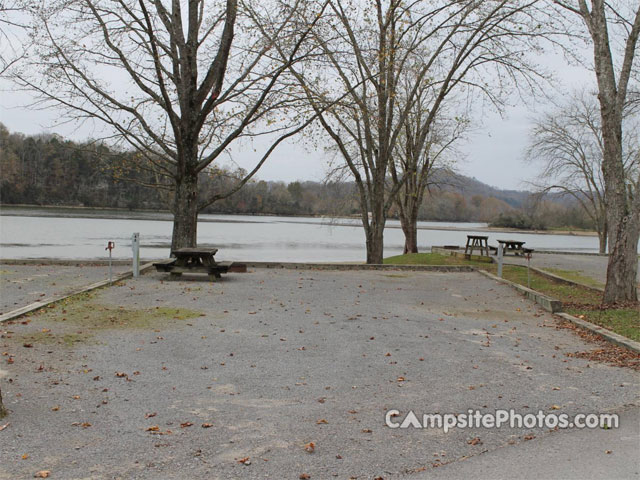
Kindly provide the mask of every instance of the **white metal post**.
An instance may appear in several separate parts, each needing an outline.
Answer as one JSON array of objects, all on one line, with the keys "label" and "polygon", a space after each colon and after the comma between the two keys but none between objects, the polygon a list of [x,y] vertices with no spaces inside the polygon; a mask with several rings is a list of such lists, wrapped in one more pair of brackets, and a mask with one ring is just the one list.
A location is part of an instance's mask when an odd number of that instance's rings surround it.
[{"label": "white metal post", "polygon": [[109,282],[112,282],[112,252],[110,248],[109,251]]},{"label": "white metal post", "polygon": [[136,279],[139,275],[139,233],[133,233],[132,238],[133,262],[133,275]]},{"label": "white metal post", "polygon": [[499,242],[497,258],[498,258],[498,276],[502,278],[503,260],[503,244]]}]

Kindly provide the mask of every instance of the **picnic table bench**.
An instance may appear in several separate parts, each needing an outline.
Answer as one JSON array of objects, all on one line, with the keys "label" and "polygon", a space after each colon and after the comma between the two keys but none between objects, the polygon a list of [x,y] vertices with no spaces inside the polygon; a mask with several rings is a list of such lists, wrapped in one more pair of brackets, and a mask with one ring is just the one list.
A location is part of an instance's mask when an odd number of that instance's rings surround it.
[{"label": "picnic table bench", "polygon": [[481,254],[482,255],[489,256],[488,236],[472,235],[467,235],[467,241],[465,249],[465,254],[473,254],[474,249],[479,249]]},{"label": "picnic table bench", "polygon": [[217,248],[183,248],[172,250],[171,255],[175,257],[162,262],[154,263],[157,271],[165,272],[169,272],[171,277],[178,277],[185,273],[204,273],[208,274],[210,280],[220,279],[222,273],[227,273],[232,265],[232,262],[216,262],[214,257],[218,250]]},{"label": "picnic table bench", "polygon": [[503,253],[507,255],[507,252],[514,252],[515,255],[524,255],[525,252],[523,246],[527,242],[512,240],[497,240],[503,247]]}]

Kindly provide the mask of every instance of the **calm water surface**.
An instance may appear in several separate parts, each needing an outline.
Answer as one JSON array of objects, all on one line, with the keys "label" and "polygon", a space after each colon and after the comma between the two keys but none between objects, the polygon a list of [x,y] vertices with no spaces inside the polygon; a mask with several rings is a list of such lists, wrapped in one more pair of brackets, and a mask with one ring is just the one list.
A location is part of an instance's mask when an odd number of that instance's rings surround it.
[{"label": "calm water surface", "polygon": [[[105,246],[108,240],[115,241],[116,247],[113,252],[114,258],[131,258],[131,234],[138,231],[141,236],[141,257],[151,259],[168,257],[172,230],[171,215],[163,213],[108,211],[91,211],[71,209],[1,207],[0,212],[0,258],[51,258],[74,259],[106,258]],[[220,249],[218,256],[221,260],[323,262],[361,261],[365,259],[364,232],[358,219],[330,219],[299,217],[220,215],[201,215],[198,227],[198,244],[215,246]],[[525,241],[527,247],[542,250],[597,252],[597,238],[589,236],[501,233],[487,232],[490,244],[497,244],[496,239],[511,238]],[[434,245],[464,245],[468,233],[475,234],[487,224],[471,223],[419,222],[418,246],[423,252]],[[385,233],[385,256],[401,254],[404,242],[402,231],[398,228],[386,228]],[[399,226],[398,221],[390,220],[387,227]]]}]

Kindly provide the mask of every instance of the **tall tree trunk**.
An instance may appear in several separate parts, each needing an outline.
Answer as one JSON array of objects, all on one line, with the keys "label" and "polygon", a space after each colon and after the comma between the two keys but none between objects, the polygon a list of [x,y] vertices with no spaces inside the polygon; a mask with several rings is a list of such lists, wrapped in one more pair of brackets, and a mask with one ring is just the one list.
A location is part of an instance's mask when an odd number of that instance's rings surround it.
[{"label": "tall tree trunk", "polygon": [[197,227],[198,205],[198,195],[197,174],[185,174],[176,184],[173,209],[174,219],[172,241],[172,250],[179,248],[192,247],[197,247]]},{"label": "tall tree trunk", "polygon": [[604,221],[598,230],[599,244],[599,254],[607,254],[608,232],[606,221]]},{"label": "tall tree trunk", "polygon": [[384,224],[377,223],[373,220],[367,232],[366,245],[367,254],[366,263],[378,265],[383,263],[383,248],[384,242],[383,240]]},{"label": "tall tree trunk", "polygon": [[385,201],[385,192],[384,175],[386,171],[382,175],[378,174],[377,178],[375,179],[369,201],[371,217],[368,223],[368,228],[366,228],[366,236],[367,264],[383,264],[383,258],[384,242],[383,237],[386,220]]},{"label": "tall tree trunk", "polygon": [[413,253],[418,253],[417,238],[417,223],[418,209],[411,207],[401,211],[400,217],[401,227],[405,237],[404,254]]},{"label": "tall tree trunk", "polygon": [[603,302],[611,304],[638,300],[637,286],[638,280],[638,257],[637,251],[640,234],[640,215],[631,213],[618,224],[611,237],[610,250],[607,274],[607,280]]},{"label": "tall tree trunk", "polygon": [[607,272],[607,278],[603,302],[610,304],[637,301],[637,257],[639,213],[634,210],[630,196],[627,191],[626,179],[622,157],[622,136],[621,113],[612,106],[614,102],[601,99],[602,130],[604,147],[603,170],[606,191],[606,221],[609,231],[609,258]]}]

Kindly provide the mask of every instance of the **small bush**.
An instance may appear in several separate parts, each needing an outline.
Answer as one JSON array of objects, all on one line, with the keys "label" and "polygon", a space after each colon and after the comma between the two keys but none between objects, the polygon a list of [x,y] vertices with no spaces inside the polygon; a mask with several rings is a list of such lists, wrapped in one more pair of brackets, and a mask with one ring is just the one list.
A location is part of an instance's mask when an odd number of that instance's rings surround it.
[{"label": "small bush", "polygon": [[508,213],[502,213],[489,224],[490,227],[514,228],[526,230],[545,230],[546,226],[541,221],[532,219],[520,212],[510,212]]}]

